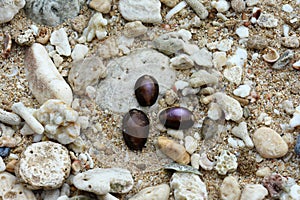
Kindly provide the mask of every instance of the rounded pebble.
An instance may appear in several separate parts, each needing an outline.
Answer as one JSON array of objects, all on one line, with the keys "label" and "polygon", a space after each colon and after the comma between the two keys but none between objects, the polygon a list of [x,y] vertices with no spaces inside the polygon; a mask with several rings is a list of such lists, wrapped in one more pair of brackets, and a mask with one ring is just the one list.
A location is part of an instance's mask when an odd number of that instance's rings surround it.
[{"label": "rounded pebble", "polygon": [[10,153],[10,148],[8,147],[0,147],[0,156],[3,158],[7,157]]},{"label": "rounded pebble", "polygon": [[238,182],[235,177],[231,176],[227,176],[223,181],[221,186],[220,189],[221,199],[226,200],[239,200],[241,193],[240,187]]}]

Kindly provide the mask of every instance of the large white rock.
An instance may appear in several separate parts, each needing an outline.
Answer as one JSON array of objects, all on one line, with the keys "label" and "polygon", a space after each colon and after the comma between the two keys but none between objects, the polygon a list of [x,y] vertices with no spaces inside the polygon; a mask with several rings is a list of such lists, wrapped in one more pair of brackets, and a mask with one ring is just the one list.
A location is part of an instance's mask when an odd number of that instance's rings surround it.
[{"label": "large white rock", "polygon": [[165,184],[161,184],[161,185],[154,186],[145,188],[135,195],[128,200],[168,200],[169,198],[170,189],[169,185]]},{"label": "large white rock", "polygon": [[268,190],[260,184],[247,184],[243,190],[241,196],[240,200],[263,200],[265,196],[269,195],[268,194]]},{"label": "large white rock", "polygon": [[70,105],[72,101],[73,97],[72,91],[70,87],[59,73],[54,64],[50,58],[44,46],[35,42],[27,51],[25,57],[24,66],[25,64],[26,75],[29,85],[29,87],[33,94],[40,104],[42,104],[49,99],[59,99],[63,101],[67,104]]},{"label": "large white rock", "polygon": [[174,173],[172,176],[170,185],[173,190],[174,190],[174,194],[175,200],[183,200],[181,199],[190,200],[205,200],[209,197],[207,197],[207,192],[205,184],[200,178],[199,176],[191,173]]},{"label": "large white rock", "polygon": [[50,43],[56,47],[56,50],[60,55],[69,56],[71,55],[71,49],[68,38],[66,31],[62,28],[61,29],[54,31],[51,35],[50,39]]},{"label": "large white rock", "polygon": [[13,19],[13,18],[19,11],[19,10],[25,6],[26,2],[25,0],[1,0],[0,3],[0,24],[8,22]]},{"label": "large white rock", "polygon": [[130,191],[132,189],[133,185],[133,179],[129,171],[125,169],[119,168],[109,168],[105,169],[101,168],[95,168],[82,173],[77,174],[74,178],[73,181],[74,186],[79,189],[82,190],[94,193],[98,195],[104,195],[110,192],[115,193],[126,193]]},{"label": "large white rock", "polygon": [[232,176],[227,176],[223,181],[221,186],[220,189],[221,199],[224,200],[239,200],[241,193],[240,187],[238,182],[236,178]]},{"label": "large white rock", "polygon": [[161,13],[160,15],[161,4],[159,0],[138,0],[140,1],[132,0],[120,0],[119,3],[119,10],[121,14],[126,20],[131,21],[140,21],[146,23],[160,23],[162,20]]},{"label": "large white rock", "polygon": [[59,144],[49,141],[44,142],[35,143],[27,147],[25,151],[22,153],[19,164],[15,170],[16,174],[27,184],[29,188],[34,189],[55,189],[61,187],[65,180],[69,175],[71,167],[71,160],[69,156],[69,151],[63,146]]}]

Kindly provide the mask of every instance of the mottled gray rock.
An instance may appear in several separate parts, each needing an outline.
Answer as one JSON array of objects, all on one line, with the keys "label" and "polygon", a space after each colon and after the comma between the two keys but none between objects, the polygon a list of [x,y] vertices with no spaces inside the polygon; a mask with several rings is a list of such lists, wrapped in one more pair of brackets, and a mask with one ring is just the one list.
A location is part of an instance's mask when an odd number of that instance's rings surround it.
[{"label": "mottled gray rock", "polygon": [[129,199],[130,200],[168,200],[169,198],[170,189],[169,185],[165,184],[161,184],[161,185],[154,186],[145,188]]},{"label": "mottled gray rock", "polygon": [[13,19],[14,16],[18,13],[20,9],[24,7],[26,2],[24,1],[26,0],[4,0],[0,1],[0,24],[8,22]]},{"label": "mottled gray rock", "polygon": [[28,82],[29,87],[33,94],[40,104],[42,104],[49,99],[60,99],[69,105],[71,104],[73,97],[72,91],[70,87],[63,78],[60,74],[52,61],[49,56],[44,46],[35,42],[27,51],[26,53],[24,62],[26,74],[26,78]]},{"label": "mottled gray rock", "polygon": [[178,173],[178,172],[173,174],[171,180],[170,184],[172,189],[174,190],[174,194],[175,200],[183,200],[181,199],[190,200],[204,200],[208,198],[207,196],[207,192],[205,184],[200,178],[199,176],[191,173]]},{"label": "mottled gray rock", "polygon": [[170,61],[171,62],[171,66],[175,69],[181,70],[188,69],[192,68],[194,65],[194,61],[186,54],[181,54],[177,56],[172,58]]},{"label": "mottled gray rock", "polygon": [[81,0],[73,0],[69,1],[59,0],[38,0],[40,1],[32,0],[26,0],[25,12],[32,20],[38,23],[51,26],[55,26],[67,20],[68,19],[75,17],[79,13]]},{"label": "mottled gray rock", "polygon": [[104,195],[110,192],[115,193],[126,193],[130,191],[132,189],[133,185],[133,179],[129,171],[125,169],[117,168],[109,168],[105,169],[99,168],[95,168],[82,173],[77,174],[74,178],[73,181],[74,186],[79,189],[82,190],[94,193],[98,195]]},{"label": "mottled gray rock", "polygon": [[186,3],[193,9],[200,19],[206,19],[208,16],[208,12],[207,10],[201,2],[197,0],[186,0]]},{"label": "mottled gray rock", "polygon": [[235,12],[239,13],[244,11],[246,7],[246,4],[244,0],[231,0],[231,6]]},{"label": "mottled gray rock", "polygon": [[133,21],[135,22],[130,22],[125,24],[124,29],[124,34],[125,36],[130,38],[135,37],[141,36],[142,35],[146,33],[147,31],[147,27],[142,24],[142,22],[138,21]]},{"label": "mottled gray rock", "polygon": [[191,55],[191,59],[194,60],[197,65],[205,67],[211,67],[213,66],[212,59],[212,53],[207,50],[206,48],[203,48],[198,51],[197,51]]},{"label": "mottled gray rock", "polygon": [[196,72],[195,72],[192,74],[190,79],[189,82],[192,87],[201,87],[205,85],[216,85],[218,82],[218,78],[215,76],[204,70],[200,70]]},{"label": "mottled gray rock", "polygon": [[275,18],[274,15],[266,13],[262,13],[259,17],[257,21],[257,22],[259,26],[269,28],[273,28],[277,27],[278,23],[278,19]]},{"label": "mottled gray rock", "polygon": [[279,58],[272,66],[273,69],[275,69],[279,70],[285,68],[290,62],[294,56],[294,52],[293,51],[288,49],[288,50],[285,51]]},{"label": "mottled gray rock", "polygon": [[266,38],[263,36],[257,35],[253,35],[255,36],[250,37],[247,42],[247,47],[250,49],[255,49],[260,50],[264,49],[268,46],[268,42],[267,38]]},{"label": "mottled gray rock", "polygon": [[25,151],[22,153],[19,164],[15,170],[16,174],[27,184],[29,188],[34,189],[55,189],[61,187],[64,181],[69,175],[71,167],[71,161],[68,150],[63,146],[57,143],[48,141],[44,142],[35,143],[27,147]]},{"label": "mottled gray rock", "polygon": [[10,112],[8,112],[0,108],[0,121],[6,124],[13,125],[19,125],[21,123],[21,119],[17,114]]},{"label": "mottled gray rock", "polygon": [[96,84],[100,78],[105,78],[106,76],[106,68],[100,58],[93,56],[95,57],[90,57],[71,63],[71,69],[69,73],[68,80],[74,92],[75,93],[81,95],[85,94],[86,90],[86,87],[89,86]]},{"label": "mottled gray rock", "polygon": [[140,1],[132,0],[120,0],[119,3],[119,10],[121,14],[126,20],[131,21],[140,21],[146,23],[160,23],[162,20],[161,13],[160,15],[161,4],[159,0],[138,0]]},{"label": "mottled gray rock", "polygon": [[171,55],[176,53],[184,48],[184,43],[186,42],[182,40],[177,32],[173,32],[165,34],[164,34],[153,40],[153,44],[156,49],[161,52],[167,55]]},{"label": "mottled gray rock", "polygon": [[135,51],[129,55],[111,61],[107,66],[107,78],[101,81],[98,86],[97,89],[96,103],[103,108],[122,113],[126,112],[130,109],[139,106],[134,94],[134,86],[137,79],[141,76],[147,74],[153,76],[157,80],[160,87],[160,94],[164,94],[167,89],[171,88],[175,81],[176,76],[174,71],[169,65],[169,58],[166,56],[154,50],[150,49],[140,49]]}]

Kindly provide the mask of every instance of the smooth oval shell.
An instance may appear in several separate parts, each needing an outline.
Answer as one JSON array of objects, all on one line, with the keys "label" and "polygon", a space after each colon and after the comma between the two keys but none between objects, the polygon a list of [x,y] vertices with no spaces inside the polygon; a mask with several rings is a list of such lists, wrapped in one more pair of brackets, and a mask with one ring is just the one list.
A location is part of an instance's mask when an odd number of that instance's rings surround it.
[{"label": "smooth oval shell", "polygon": [[276,49],[272,48],[273,47],[270,47],[266,48],[263,52],[263,56],[262,56],[265,61],[271,63],[276,62],[279,58],[280,56]]},{"label": "smooth oval shell", "polygon": [[149,106],[153,105],[156,101],[158,97],[159,91],[159,87],[158,83],[156,79],[149,75],[143,75],[136,81],[134,89],[135,89],[135,92],[136,98],[138,102],[141,106]]},{"label": "smooth oval shell", "polygon": [[193,126],[194,122],[194,117],[191,111],[185,108],[181,107],[171,107],[173,108],[168,108],[164,110],[159,113],[159,119],[162,124],[167,128],[175,129],[178,130],[187,129]]},{"label": "smooth oval shell", "polygon": [[135,109],[131,109],[128,113],[126,113],[124,117],[122,122],[123,124],[122,129],[123,137],[127,146],[132,150],[141,150],[144,146],[147,141],[147,140],[149,133],[149,120],[146,114],[143,112],[139,110]]}]

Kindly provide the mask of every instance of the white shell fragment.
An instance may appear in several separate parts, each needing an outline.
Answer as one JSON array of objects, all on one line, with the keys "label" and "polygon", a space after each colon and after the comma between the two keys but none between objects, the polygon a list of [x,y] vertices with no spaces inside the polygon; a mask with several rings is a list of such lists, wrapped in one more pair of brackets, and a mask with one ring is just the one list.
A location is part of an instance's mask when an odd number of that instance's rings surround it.
[{"label": "white shell fragment", "polygon": [[78,118],[78,113],[70,107],[60,100],[55,99],[51,99],[44,103],[34,114],[37,119],[45,126],[45,132],[46,136],[52,139],[56,140],[62,144],[68,144],[74,142],[80,133],[80,125],[76,122]]},{"label": "white shell fragment", "polygon": [[199,163],[202,169],[207,170],[212,170],[215,165],[215,162],[210,161],[208,158],[206,153],[205,152],[200,155]]},{"label": "white shell fragment", "polygon": [[246,122],[242,122],[237,126],[232,129],[232,134],[236,136],[237,137],[238,137],[244,141],[246,146],[252,148],[254,147],[254,145],[251,138],[250,137],[247,129],[247,125]]},{"label": "white shell fragment", "polygon": [[300,106],[297,106],[292,118],[289,123],[291,127],[294,127],[292,128],[299,126],[300,126]]},{"label": "white shell fragment", "polygon": [[276,49],[272,48],[273,47],[270,47],[266,48],[263,52],[263,56],[262,56],[265,61],[271,63],[276,62],[279,58],[280,56]]},{"label": "white shell fragment", "polygon": [[249,96],[251,89],[252,88],[248,85],[240,85],[238,88],[233,91],[234,96],[235,95],[243,98]]}]

